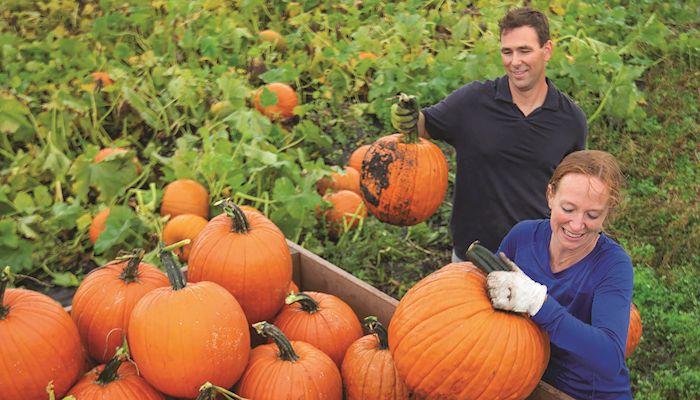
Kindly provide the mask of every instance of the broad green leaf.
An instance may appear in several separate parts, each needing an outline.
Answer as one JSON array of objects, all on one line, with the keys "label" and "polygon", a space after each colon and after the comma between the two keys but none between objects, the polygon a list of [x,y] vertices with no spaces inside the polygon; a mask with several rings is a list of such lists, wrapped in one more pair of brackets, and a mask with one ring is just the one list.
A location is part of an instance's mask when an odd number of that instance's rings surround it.
[{"label": "broad green leaf", "polygon": [[13,199],[13,204],[17,211],[24,213],[31,213],[37,208],[31,195],[26,192],[21,192],[16,195],[14,201]]},{"label": "broad green leaf", "polygon": [[110,212],[105,224],[105,229],[100,235],[94,246],[94,250],[96,254],[101,254],[112,247],[122,243],[129,235],[129,231],[138,221],[137,217],[130,208],[122,206],[114,206],[110,208]]},{"label": "broad green leaf", "polygon": [[14,273],[30,272],[33,270],[32,255],[35,249],[32,241],[22,239],[15,245],[17,246],[10,247],[0,244],[0,265],[4,266],[8,265],[12,267]]}]

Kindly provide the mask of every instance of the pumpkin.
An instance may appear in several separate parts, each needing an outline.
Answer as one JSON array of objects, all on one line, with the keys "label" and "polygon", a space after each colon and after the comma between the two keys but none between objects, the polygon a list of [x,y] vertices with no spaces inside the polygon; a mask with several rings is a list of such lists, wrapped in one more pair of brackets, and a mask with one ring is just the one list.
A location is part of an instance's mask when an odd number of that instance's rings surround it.
[{"label": "pumpkin", "polygon": [[290,341],[279,328],[266,322],[260,322],[253,325],[258,333],[271,338],[275,343],[261,345],[252,350],[248,365],[237,386],[237,393],[246,398],[260,400],[272,400],[297,399],[314,400],[319,399],[338,400],[342,399],[342,381],[338,368],[328,355],[315,347],[303,341]]},{"label": "pumpkin", "polygon": [[[208,222],[205,218],[194,214],[180,214],[169,220],[164,227],[162,235],[163,242],[167,245],[173,244],[185,239],[190,239],[192,242]],[[174,250],[180,261],[187,262],[191,248],[191,243]]]},{"label": "pumpkin", "polygon": [[165,396],[158,392],[138,374],[136,367],[129,362],[124,363],[125,357],[121,355],[116,355],[107,363],[96,366],[82,377],[70,390],[66,396],[72,395],[78,400],[128,399],[149,400],[165,400]]},{"label": "pumpkin", "polygon": [[281,34],[276,31],[267,29],[269,30],[264,30],[259,32],[258,37],[260,42],[266,42],[271,43],[272,47],[276,50],[281,52],[285,51],[287,47],[286,42],[284,38]]},{"label": "pumpkin", "polygon": [[367,217],[367,210],[363,201],[359,194],[348,190],[342,190],[335,192],[330,192],[323,196],[323,200],[330,203],[331,206],[324,211],[323,214],[330,232],[336,235],[348,230],[356,228],[361,220]]},{"label": "pumpkin", "polygon": [[105,230],[106,226],[106,221],[111,210],[107,207],[97,213],[91,222],[88,233],[89,239],[94,245],[97,241],[100,234]]},{"label": "pumpkin", "polygon": [[47,397],[46,388],[52,380],[55,395],[60,398],[64,395],[84,371],[86,355],[82,347],[78,330],[69,315],[59,303],[46,295],[38,292],[19,288],[6,288],[9,281],[9,266],[0,272],[0,396],[4,400],[42,399]]},{"label": "pumpkin", "polygon": [[330,173],[330,176],[319,179],[316,183],[316,187],[319,194],[322,195],[326,194],[329,189],[333,191],[345,190],[349,190],[359,194],[360,192],[360,175],[359,171],[351,167],[344,167],[342,173],[334,171]]},{"label": "pumpkin", "polygon": [[183,214],[194,214],[206,219],[209,214],[209,194],[206,188],[198,182],[190,179],[179,179],[169,183],[164,189],[163,194],[160,211],[161,216],[169,215],[172,217]]},{"label": "pumpkin", "polygon": [[369,59],[373,60],[378,58],[379,57],[375,54],[371,52],[364,52],[364,51],[358,53],[358,58],[361,59]]},{"label": "pumpkin", "polygon": [[486,275],[470,262],[447,264],[419,281],[401,299],[390,322],[388,331],[389,345],[398,373],[411,391],[420,398],[459,399],[524,399],[535,389],[545,370],[549,359],[549,340],[545,332],[524,315],[493,309],[486,288]]},{"label": "pumpkin", "polygon": [[640,341],[642,336],[642,322],[640,313],[638,308],[633,302],[630,309],[630,320],[626,345],[625,358],[630,357],[636,348]]},{"label": "pumpkin", "polygon": [[288,295],[285,300],[286,304],[275,318],[274,323],[290,340],[297,340],[306,342],[318,348],[331,357],[335,364],[340,368],[347,349],[352,343],[363,335],[361,323],[351,307],[341,299],[331,294],[310,291],[306,291]]},{"label": "pumpkin", "polygon": [[159,391],[173,397],[184,398],[195,398],[202,384],[208,382],[223,387],[231,387],[241,376],[247,362],[250,350],[250,332],[242,308],[233,296],[224,288],[213,282],[186,283],[171,252],[164,249],[161,253],[161,261],[166,270],[171,286],[157,288],[144,295],[134,308],[129,321],[127,336],[131,355],[143,377]]},{"label": "pumpkin", "polygon": [[[257,110],[272,120],[281,120],[291,118],[294,114],[294,107],[296,107],[298,103],[297,95],[292,87],[284,83],[270,83],[256,90],[254,97],[254,104]],[[277,100],[276,104],[263,106],[261,102],[261,95],[267,91],[271,92],[276,96]]]},{"label": "pumpkin", "polygon": [[141,261],[145,251],[137,249],[130,254],[107,264],[90,272],[83,280],[76,291],[72,301],[71,316],[77,327],[85,347],[90,356],[101,363],[105,363],[114,356],[116,348],[121,345],[126,334],[130,315],[137,302],[147,293],[156,288],[169,285],[167,276],[155,266]]},{"label": "pumpkin", "polygon": [[388,335],[384,326],[373,316],[365,317],[365,325],[369,329],[369,334],[357,339],[347,350],[341,368],[341,374],[344,383],[346,400],[357,400],[361,399],[372,400],[380,399],[389,400],[409,399],[409,390],[399,376],[394,364],[388,345]]},{"label": "pumpkin", "polygon": [[91,74],[93,80],[99,88],[100,87],[104,87],[109,86],[113,84],[113,82],[108,73],[103,71],[96,71]]},{"label": "pumpkin", "polygon": [[[103,148],[98,151],[93,159],[93,163],[96,164],[103,161],[108,157],[114,154],[126,153],[128,150],[124,148],[120,147],[115,147],[113,148]],[[137,157],[133,157],[132,162],[136,169],[136,171],[140,173],[142,169]]]},{"label": "pumpkin", "polygon": [[188,278],[191,282],[208,281],[216,282],[228,290],[240,302],[248,321],[253,322],[272,319],[283,305],[292,277],[292,259],[285,236],[277,226],[261,213],[241,210],[238,206],[228,200],[223,203],[224,212],[210,220],[194,241],[188,262]]},{"label": "pumpkin", "polygon": [[368,143],[359,147],[351,153],[347,163],[347,166],[351,167],[357,170],[358,172],[361,171],[362,163],[364,157],[366,153],[370,146]]},{"label": "pumpkin", "polygon": [[363,158],[360,181],[361,194],[370,212],[383,222],[401,226],[415,225],[429,218],[442,203],[446,194],[448,181],[448,166],[444,155],[438,146],[426,139],[418,137],[417,132],[413,131],[385,136],[380,138],[372,144]]}]

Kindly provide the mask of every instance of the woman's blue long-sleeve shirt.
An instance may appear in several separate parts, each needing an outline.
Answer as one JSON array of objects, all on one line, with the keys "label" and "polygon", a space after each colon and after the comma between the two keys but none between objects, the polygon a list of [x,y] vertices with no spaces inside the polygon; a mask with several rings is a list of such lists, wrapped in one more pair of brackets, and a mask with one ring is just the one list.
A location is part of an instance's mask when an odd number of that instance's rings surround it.
[{"label": "woman's blue long-sleeve shirt", "polygon": [[633,270],[630,257],[620,245],[601,233],[595,248],[581,261],[558,273],[553,273],[550,268],[549,245],[552,233],[549,219],[523,221],[514,226],[502,242],[499,251],[504,253],[512,260],[532,279],[547,286],[547,298],[542,307],[532,319],[548,333],[551,344],[551,359],[542,379],[575,398],[584,399],[632,399],[630,380],[625,360],[625,349],[629,322],[633,283]]}]

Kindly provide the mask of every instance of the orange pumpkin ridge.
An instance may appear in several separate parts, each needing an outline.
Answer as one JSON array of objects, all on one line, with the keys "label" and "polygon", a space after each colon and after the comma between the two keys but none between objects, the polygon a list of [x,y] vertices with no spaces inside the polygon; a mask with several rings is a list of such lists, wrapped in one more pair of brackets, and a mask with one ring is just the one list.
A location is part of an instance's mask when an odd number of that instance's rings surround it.
[{"label": "orange pumpkin ridge", "polygon": [[643,329],[642,324],[641,315],[637,306],[632,302],[630,309],[630,321],[628,331],[628,335],[626,344],[625,355],[626,358],[630,357],[636,348],[640,341],[642,336]]}]

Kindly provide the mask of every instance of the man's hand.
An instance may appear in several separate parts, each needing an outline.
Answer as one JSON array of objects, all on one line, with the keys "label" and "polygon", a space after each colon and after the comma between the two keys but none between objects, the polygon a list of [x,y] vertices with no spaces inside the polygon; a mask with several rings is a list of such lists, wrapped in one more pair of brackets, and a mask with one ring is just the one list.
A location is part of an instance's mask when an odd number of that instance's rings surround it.
[{"label": "man's hand", "polygon": [[495,271],[488,274],[487,279],[487,286],[489,297],[494,308],[510,311],[519,312],[527,312],[530,316],[534,316],[541,308],[546,298],[547,290],[545,286],[534,281],[521,271],[520,268],[503,253],[498,254],[505,263],[511,267],[512,271]]},{"label": "man's hand", "polygon": [[410,132],[416,129],[419,117],[419,108],[417,100],[415,96],[411,96],[401,93],[398,97],[399,101],[391,106],[391,122],[393,127],[400,132]]}]

